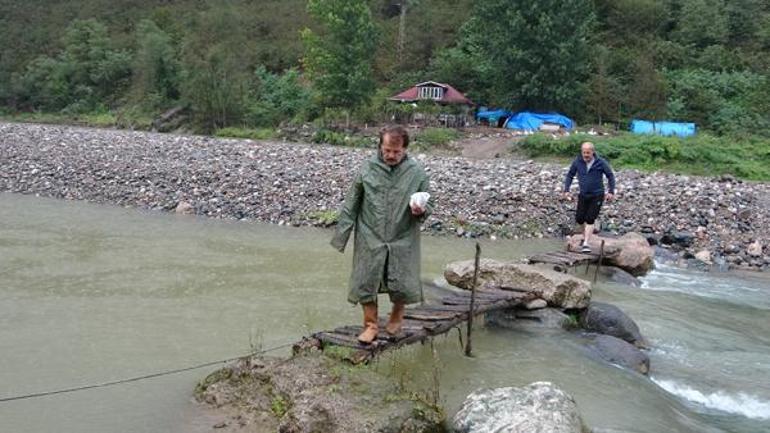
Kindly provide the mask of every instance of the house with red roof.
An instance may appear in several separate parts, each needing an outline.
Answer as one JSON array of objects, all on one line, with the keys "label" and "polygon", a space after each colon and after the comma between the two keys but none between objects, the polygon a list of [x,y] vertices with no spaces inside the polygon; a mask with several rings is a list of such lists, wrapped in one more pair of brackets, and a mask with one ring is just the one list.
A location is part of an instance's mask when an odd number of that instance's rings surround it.
[{"label": "house with red roof", "polygon": [[447,105],[452,104],[457,104],[471,106],[476,106],[473,102],[451,85],[432,81],[427,81],[416,85],[400,93],[389,98],[389,100],[404,102],[433,101],[434,102]]},{"label": "house with red roof", "polygon": [[[391,120],[405,122],[413,122],[428,125],[440,125],[448,127],[465,127],[474,120],[468,115],[476,104],[449,84],[427,81],[416,85],[387,99],[397,102],[406,103],[414,106],[414,111],[395,114]],[[419,104],[427,103],[431,105],[440,107],[438,113],[433,110],[421,110],[417,108]]]}]

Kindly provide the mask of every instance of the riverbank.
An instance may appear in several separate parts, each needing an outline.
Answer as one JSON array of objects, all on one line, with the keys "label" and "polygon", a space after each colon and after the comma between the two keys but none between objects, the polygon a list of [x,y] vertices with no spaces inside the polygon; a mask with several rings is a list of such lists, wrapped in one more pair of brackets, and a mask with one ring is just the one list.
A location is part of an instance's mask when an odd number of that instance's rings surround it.
[{"label": "riverbank", "polygon": [[[0,191],[5,191],[166,211],[185,210],[204,216],[265,221],[282,225],[331,225],[353,174],[373,150],[265,141],[240,140],[34,124],[0,123]],[[727,176],[699,177],[617,170],[619,199],[606,205],[602,213],[603,229],[621,234],[631,231],[646,233],[650,240],[704,261],[742,269],[767,269],[770,264],[770,183],[743,182]],[[427,232],[467,237],[526,238],[559,237],[572,230],[573,203],[559,200],[559,192],[566,166],[509,158],[483,159],[417,154],[431,177],[431,187],[438,206],[424,227]]]}]

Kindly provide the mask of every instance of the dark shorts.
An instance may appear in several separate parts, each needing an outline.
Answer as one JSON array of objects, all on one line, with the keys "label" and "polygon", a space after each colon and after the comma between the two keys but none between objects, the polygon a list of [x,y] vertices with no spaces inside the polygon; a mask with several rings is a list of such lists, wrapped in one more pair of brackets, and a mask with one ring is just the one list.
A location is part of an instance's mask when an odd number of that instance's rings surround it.
[{"label": "dark shorts", "polygon": [[580,194],[578,197],[578,201],[576,215],[576,222],[579,224],[593,224],[598,216],[603,203],[604,195],[595,195],[589,196]]}]

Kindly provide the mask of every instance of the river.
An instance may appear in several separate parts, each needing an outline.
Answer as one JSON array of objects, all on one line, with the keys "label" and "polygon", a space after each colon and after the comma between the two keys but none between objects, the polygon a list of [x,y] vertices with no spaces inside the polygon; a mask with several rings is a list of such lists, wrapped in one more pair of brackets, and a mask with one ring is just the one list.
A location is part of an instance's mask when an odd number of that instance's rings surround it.
[{"label": "river", "polygon": [[[2,193],[0,197],[0,399],[123,379],[200,364],[296,341],[309,332],[359,322],[361,312],[344,301],[351,254],[341,255],[328,246],[329,230],[207,219]],[[451,416],[468,393],[480,387],[517,386],[540,380],[550,380],[574,396],[586,423],[598,432],[770,432],[770,278],[765,274],[708,274],[660,266],[643,280],[642,288],[623,287],[602,280],[594,287],[594,299],[614,303],[634,318],[652,345],[650,378],[586,358],[575,335],[561,332],[528,333],[478,326],[474,336],[474,358],[463,357],[455,334],[435,339],[435,357],[428,345],[409,348],[380,360],[375,368],[389,374],[410,374],[414,383],[429,386],[435,370],[439,373],[441,398]],[[0,402],[0,430],[18,433],[202,432],[211,430],[212,420],[203,415],[190,396],[196,382],[216,367],[211,367],[134,382],[36,398]],[[428,236],[423,239],[423,278],[440,283],[443,266],[448,261],[473,258],[472,241]],[[483,256],[510,260],[558,247],[555,240],[483,241]]]}]

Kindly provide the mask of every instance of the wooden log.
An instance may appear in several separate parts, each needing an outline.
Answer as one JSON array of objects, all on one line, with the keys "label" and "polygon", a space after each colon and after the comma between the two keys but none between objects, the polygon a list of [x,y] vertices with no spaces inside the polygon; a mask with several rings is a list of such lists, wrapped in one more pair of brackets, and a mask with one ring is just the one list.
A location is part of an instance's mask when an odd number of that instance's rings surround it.
[{"label": "wooden log", "polygon": [[602,240],[601,243],[599,256],[596,263],[596,268],[594,274],[593,282],[596,283],[598,275],[602,262],[604,256],[604,252],[605,240]]},{"label": "wooden log", "polygon": [[467,332],[466,331],[467,339],[465,353],[466,356],[471,356],[472,346],[472,328],[475,309],[475,302],[478,283],[478,279],[480,255],[481,249],[478,240],[475,245],[475,255],[474,272],[471,290],[471,295],[468,313]]}]

